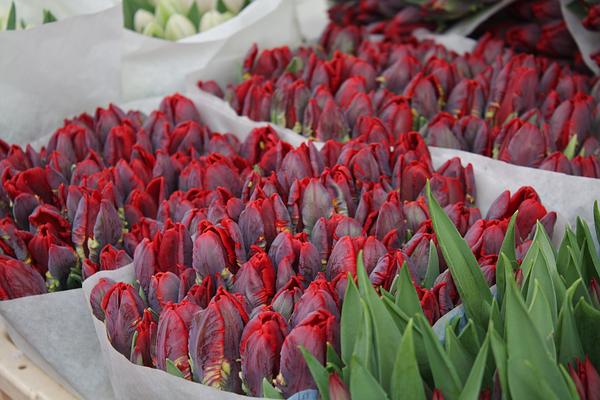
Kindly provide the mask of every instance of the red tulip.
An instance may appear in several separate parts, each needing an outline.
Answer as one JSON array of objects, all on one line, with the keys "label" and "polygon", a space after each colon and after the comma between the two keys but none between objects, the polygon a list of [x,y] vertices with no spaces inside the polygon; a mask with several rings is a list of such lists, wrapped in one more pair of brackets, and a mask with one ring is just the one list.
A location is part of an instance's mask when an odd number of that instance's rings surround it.
[{"label": "red tulip", "polygon": [[131,354],[132,340],[137,326],[142,317],[144,305],[136,290],[131,285],[120,282],[115,284],[107,291],[102,300],[101,307],[104,312],[107,334],[109,340],[115,349],[129,359]]},{"label": "red tulip", "polygon": [[275,293],[275,270],[267,254],[261,251],[257,251],[249,260],[248,262],[244,263],[234,277],[233,292],[238,293],[244,296],[249,307],[252,309],[261,305],[268,305],[272,297]]},{"label": "red tulip", "polygon": [[280,361],[280,374],[277,379],[277,383],[284,396],[288,397],[302,390],[317,388],[301,353],[299,346],[304,346],[320,363],[324,364],[326,356],[326,344],[331,343],[336,349],[339,345],[339,323],[335,316],[324,310],[317,310],[310,314],[291,330],[283,343]]},{"label": "red tulip", "polygon": [[257,396],[262,396],[262,380],[265,378],[271,382],[279,372],[279,358],[284,340],[288,333],[288,328],[287,324],[281,315],[276,312],[270,311],[263,311],[250,320],[244,329],[241,337],[240,346],[241,370],[242,378],[246,387],[247,387],[250,395]]},{"label": "red tulip", "polygon": [[158,323],[156,337],[156,365],[158,369],[167,370],[167,365],[170,360],[181,373],[185,379],[191,380],[192,376],[192,372],[188,354],[188,333],[191,328],[192,321],[200,310],[200,306],[184,301],[178,304],[165,304],[160,316]]},{"label": "red tulip", "polygon": [[291,326],[293,327],[299,324],[308,315],[317,310],[326,310],[337,318],[339,318],[339,300],[335,291],[331,284],[322,275],[317,277],[308,287],[304,292],[301,297],[296,303],[291,318]]},{"label": "red tulip", "polygon": [[[219,288],[207,308],[196,314],[192,321],[189,336],[189,352],[193,365],[193,380],[219,389],[236,392],[241,392],[239,356],[239,344],[244,326],[249,321],[242,299]],[[210,351],[205,351],[209,347]]]},{"label": "red tulip", "polygon": [[142,318],[136,327],[130,359],[135,364],[153,368],[156,364],[156,348],[155,348],[157,337],[157,323],[152,313],[149,309],[145,309]]},{"label": "red tulip", "polygon": [[600,376],[590,361],[587,355],[584,361],[576,360],[576,366],[569,365],[569,371],[570,375],[573,380],[579,396],[582,400],[597,400],[600,396]]},{"label": "red tulip", "polygon": [[21,297],[46,293],[46,286],[44,280],[38,271],[23,262],[11,258],[6,256],[0,256],[0,300],[8,300]]},{"label": "red tulip", "polygon": [[115,283],[114,281],[108,278],[100,278],[92,290],[90,294],[90,305],[92,309],[92,312],[97,319],[104,322],[105,318],[104,311],[101,306],[103,299],[105,295],[112,287]]}]

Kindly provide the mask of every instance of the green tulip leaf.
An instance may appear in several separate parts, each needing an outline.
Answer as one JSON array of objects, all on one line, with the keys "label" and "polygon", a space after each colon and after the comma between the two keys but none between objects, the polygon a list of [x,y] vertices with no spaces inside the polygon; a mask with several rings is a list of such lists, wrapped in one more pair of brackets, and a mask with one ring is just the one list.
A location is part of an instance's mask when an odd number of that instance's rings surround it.
[{"label": "green tulip leaf", "polygon": [[345,364],[349,365],[354,350],[358,335],[360,331],[359,327],[363,325],[363,318],[361,302],[359,293],[352,276],[348,273],[347,286],[342,307],[340,330],[341,342],[341,357]]},{"label": "green tulip leaf", "polygon": [[575,319],[579,336],[584,352],[590,359],[595,368],[600,371],[600,346],[598,345],[600,342],[600,311],[589,304],[585,300],[581,299],[577,304],[574,311]]},{"label": "green tulip leaf", "polygon": [[443,349],[437,337],[433,331],[427,319],[421,315],[417,314],[415,320],[422,332],[425,351],[428,357],[431,370],[435,386],[441,390],[445,397],[450,400],[457,399],[460,395],[462,384],[460,379],[451,361],[446,353]]},{"label": "green tulip leaf", "polygon": [[170,374],[180,378],[184,378],[183,374],[172,360],[168,359],[166,359],[166,372]]},{"label": "green tulip leaf", "polygon": [[468,351],[463,347],[455,333],[453,328],[449,323],[446,327],[445,342],[446,352],[463,385],[465,383],[474,361],[474,359]]},{"label": "green tulip leaf", "polygon": [[486,369],[486,365],[488,357],[489,345],[489,333],[485,339],[479,352],[471,368],[467,379],[459,398],[461,400],[478,400],[480,395],[483,377]]},{"label": "green tulip leaf", "polygon": [[6,30],[15,30],[16,28],[16,20],[17,22],[16,15],[16,9],[14,1],[12,1],[9,10],[7,17]]},{"label": "green tulip leaf", "polygon": [[439,274],[439,260],[436,246],[432,240],[430,240],[428,263],[426,273],[422,284],[424,288],[430,289],[433,287],[435,280]]},{"label": "green tulip leaf", "polygon": [[422,308],[411,277],[409,269],[405,262],[399,272],[398,278],[396,281],[396,293],[395,304],[407,315],[411,317],[418,313],[422,313]]},{"label": "green tulip leaf", "polygon": [[43,19],[42,23],[44,24],[51,23],[57,21],[56,17],[53,14],[50,10],[44,9],[43,12]]},{"label": "green tulip leaf", "polygon": [[335,350],[329,341],[327,344],[327,349],[326,356],[327,364],[331,364],[335,366],[338,370],[342,368],[344,364]]},{"label": "green tulip leaf", "polygon": [[[535,376],[547,383],[554,397],[563,398],[568,398],[569,392],[556,363],[555,355],[549,353],[543,339],[530,316],[523,300],[513,280],[508,280],[505,301],[505,325],[508,360],[508,381],[513,398],[529,398],[524,394],[528,393],[528,387],[523,387],[523,382],[534,387],[539,383],[530,377]],[[519,381],[518,386],[513,385],[514,380]],[[528,375],[521,375],[527,371]]]},{"label": "green tulip leaf", "polygon": [[583,359],[585,355],[583,349],[582,344],[580,340],[574,315],[573,302],[573,298],[578,286],[583,282],[578,279],[567,291],[566,299],[563,303],[559,316],[557,326],[557,336],[556,341],[558,349],[559,362],[566,365],[575,359]]},{"label": "green tulip leaf", "polygon": [[554,324],[551,318],[547,318],[551,314],[550,309],[550,305],[540,285],[538,280],[535,280],[534,287],[532,292],[531,301],[528,302],[528,311],[532,321],[541,337],[543,338],[546,346],[546,350],[551,354],[555,354],[556,351],[554,341]]},{"label": "green tulip leaf", "polygon": [[313,378],[316,384],[320,394],[322,400],[329,400],[329,374],[324,366],[303,346],[299,346],[301,352]]},{"label": "green tulip leaf", "polygon": [[392,400],[417,400],[426,399],[422,379],[420,374],[415,352],[413,337],[413,321],[411,318],[405,330],[397,352],[394,367],[392,373],[392,380],[390,396]]},{"label": "green tulip leaf", "polygon": [[274,387],[266,378],[263,378],[262,385],[263,396],[264,398],[273,399],[284,399],[284,398],[281,392]]},{"label": "green tulip leaf", "polygon": [[430,213],[436,235],[443,254],[464,305],[467,316],[475,321],[479,329],[484,330],[488,323],[492,295],[478,263],[468,245],[461,236],[452,222],[432,195],[429,182],[426,183],[426,190]]},{"label": "green tulip leaf", "polygon": [[385,400],[389,398],[384,390],[373,376],[360,362],[357,358],[353,358],[351,362],[351,368],[352,372],[350,378],[350,388],[351,398],[356,399],[378,399]]},{"label": "green tulip leaf", "polygon": [[398,344],[401,339],[401,334],[389,312],[379,296],[373,287],[365,269],[363,261],[363,256],[362,251],[358,254],[357,267],[357,277],[359,284],[359,292],[363,293],[363,297],[366,301],[373,325],[373,334],[375,349],[376,362],[378,366],[378,371],[374,374],[379,380],[385,390],[389,392],[391,381],[391,374],[395,360],[395,354],[388,350]]}]

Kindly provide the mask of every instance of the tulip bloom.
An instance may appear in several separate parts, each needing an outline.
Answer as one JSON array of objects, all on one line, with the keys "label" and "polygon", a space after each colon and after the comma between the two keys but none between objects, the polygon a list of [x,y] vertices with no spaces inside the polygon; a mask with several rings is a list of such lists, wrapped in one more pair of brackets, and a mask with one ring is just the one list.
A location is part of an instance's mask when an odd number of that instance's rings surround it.
[{"label": "tulip bloom", "polygon": [[107,278],[100,278],[97,283],[92,290],[90,294],[90,304],[93,313],[96,318],[101,321],[104,321],[105,319],[104,311],[101,306],[103,299],[105,295],[112,287],[116,283],[112,280]]},{"label": "tulip bloom", "polygon": [[0,300],[7,300],[27,296],[46,293],[46,287],[45,282],[41,275],[32,267],[20,261],[4,256],[0,256]]},{"label": "tulip bloom", "polygon": [[177,304],[169,303],[165,305],[158,322],[156,337],[156,366],[160,369],[167,370],[167,363],[170,361],[177,367],[185,379],[191,380],[192,375],[191,368],[188,356],[188,333],[190,329],[192,319],[200,311],[200,307],[190,302],[183,301]]},{"label": "tulip bloom", "polygon": [[131,346],[136,327],[143,315],[144,305],[136,290],[131,285],[120,282],[115,284],[107,291],[102,300],[101,307],[104,312],[107,334],[109,340],[115,349],[129,359],[131,354]]},{"label": "tulip bloom", "polygon": [[145,308],[142,319],[137,326],[132,345],[132,350],[130,360],[135,364],[150,367],[154,367],[156,364],[156,349],[155,349],[157,330],[157,324],[152,312]]},{"label": "tulip bloom", "polygon": [[291,326],[296,326],[308,315],[317,310],[325,310],[327,311],[337,318],[339,318],[339,300],[336,292],[331,284],[321,275],[310,284],[296,303],[291,318]]},{"label": "tulip bloom", "polygon": [[[243,299],[220,288],[219,288],[207,308],[194,315],[189,333],[189,352],[193,365],[193,380],[216,388],[240,393],[241,389],[239,357],[239,344],[244,326],[248,321],[248,317]],[[211,348],[210,352],[206,352],[206,348]]]},{"label": "tulip bloom", "polygon": [[282,316],[276,312],[270,311],[263,311],[250,320],[244,329],[242,333],[240,344],[241,372],[244,383],[248,389],[250,395],[257,396],[262,396],[262,379],[267,378],[270,382],[276,377],[280,370],[279,359],[284,340],[288,333],[288,328],[287,324]]},{"label": "tulip bloom", "polygon": [[326,346],[328,342],[335,348],[339,348],[339,323],[335,316],[324,310],[317,310],[307,316],[297,325],[293,328],[283,342],[280,360],[280,374],[277,379],[277,383],[284,396],[288,397],[302,390],[316,388],[316,385],[304,360],[298,346],[304,346],[320,363],[324,364],[326,356]]},{"label": "tulip bloom", "polygon": [[275,293],[275,270],[267,254],[263,252],[257,252],[250,260],[243,265],[234,277],[233,291],[242,294],[246,298],[246,302],[251,309],[261,305],[267,305]]}]

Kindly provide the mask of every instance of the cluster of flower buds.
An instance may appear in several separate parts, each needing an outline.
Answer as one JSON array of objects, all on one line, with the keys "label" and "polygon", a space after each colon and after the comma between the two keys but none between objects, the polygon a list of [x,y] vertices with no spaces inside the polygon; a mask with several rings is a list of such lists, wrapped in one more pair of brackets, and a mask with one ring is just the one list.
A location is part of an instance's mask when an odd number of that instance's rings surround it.
[{"label": "cluster of flower buds", "polygon": [[429,145],[469,151],[518,165],[555,171],[576,175],[600,178],[600,144],[598,137],[600,126],[600,82],[585,75],[574,73],[568,68],[548,59],[505,50],[501,42],[488,35],[480,40],[472,53],[458,55],[430,42],[396,44],[364,40],[362,31],[353,26],[345,28],[331,25],[321,38],[322,48],[300,48],[292,52],[287,46],[259,51],[255,47],[250,50],[243,65],[244,81],[229,85],[225,93],[213,82],[198,82],[200,88],[227,99],[236,112],[255,120],[272,122],[319,141],[335,140],[345,142],[352,138],[364,137],[383,143],[393,143],[404,133],[419,131]]},{"label": "cluster of flower buds", "polygon": [[240,12],[250,1],[244,0],[155,0],[150,1],[153,10],[148,9],[148,5],[142,7],[137,0],[124,0],[124,7],[133,17],[132,21],[125,20],[126,27],[134,30],[145,35],[175,41],[210,29],[232,18]]},{"label": "cluster of flower buds", "polygon": [[555,59],[559,59],[572,63],[579,68],[585,68],[578,48],[571,34],[568,29],[561,10],[560,0],[525,0],[513,3],[485,23],[485,27],[479,28],[483,32],[490,32],[494,37],[503,39],[507,45],[517,51],[543,55]]},{"label": "cluster of flower buds", "polygon": [[574,3],[584,12],[580,13],[584,15],[582,22],[583,26],[588,30],[597,32],[600,31],[600,2],[593,0],[591,1],[579,0]]},{"label": "cluster of flower buds", "polygon": [[[454,158],[434,170],[427,146],[418,132],[403,133],[394,138],[365,133],[346,143],[328,140],[319,151],[311,141],[296,148],[280,140],[272,127],[255,128],[242,143],[231,135],[213,133],[198,123],[199,113],[183,97],[166,98],[160,110],[151,114],[132,136],[133,149],[145,157],[121,154],[125,181],[115,185],[115,193],[128,193],[116,213],[124,216],[130,230],[122,236],[124,250],[133,255],[134,283],[100,280],[89,297],[95,317],[105,321],[108,338],[116,349],[134,363],[162,369],[183,378],[233,392],[262,395],[264,377],[286,396],[316,386],[300,352],[301,345],[324,364],[329,346],[339,352],[340,312],[348,278],[356,277],[358,253],[362,251],[369,278],[376,288],[390,290],[400,268],[408,268],[424,310],[431,324],[461,301],[438,247],[423,194],[428,179],[433,194],[468,241],[491,286],[495,282],[495,263],[510,217],[518,209],[516,244],[519,256],[527,250],[538,218],[551,234],[556,215],[546,210],[531,187],[500,195],[485,220],[474,204],[476,192],[472,167]],[[80,173],[81,180],[98,182],[101,177],[91,168]],[[127,192],[116,190],[126,182]],[[433,269],[430,259],[440,259]]]},{"label": "cluster of flower buds", "polygon": [[455,1],[446,0],[428,1],[382,0],[335,0],[335,4],[329,9],[329,15],[331,20],[341,25],[356,25],[365,26],[371,34],[382,34],[389,38],[404,40],[417,28],[426,28],[432,31],[442,29],[449,24],[477,13],[495,5],[499,0],[472,1],[474,0]]},{"label": "cluster of flower buds", "polygon": [[97,110],[94,116],[86,114],[65,122],[52,136],[47,145],[38,152],[28,145],[26,149],[0,142],[0,247],[2,254],[0,264],[0,300],[79,287],[83,279],[100,270],[112,270],[131,263],[134,249],[143,237],[157,231],[167,219],[177,200],[163,204],[162,200],[176,187],[178,171],[206,145],[224,149],[228,144],[227,137],[218,137],[224,142],[212,141],[210,132],[198,124],[200,119],[197,110],[189,99],[176,95],[164,99],[159,110],[148,117],[138,112],[125,113],[116,106]]}]

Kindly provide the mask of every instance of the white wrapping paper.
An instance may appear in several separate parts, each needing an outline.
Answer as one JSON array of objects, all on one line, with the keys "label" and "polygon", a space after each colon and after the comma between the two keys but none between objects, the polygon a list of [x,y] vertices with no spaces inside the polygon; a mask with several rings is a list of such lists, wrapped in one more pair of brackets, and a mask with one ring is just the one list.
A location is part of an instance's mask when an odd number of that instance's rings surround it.
[{"label": "white wrapping paper", "polygon": [[[17,17],[41,24],[42,8],[50,9],[57,18],[58,22],[37,26],[28,30],[0,32],[0,138],[10,143],[25,144],[58,126],[63,119],[86,110],[92,111],[98,105],[118,97],[119,89],[118,69],[120,56],[119,51],[122,27],[122,17],[120,7],[112,6],[112,0],[23,0],[17,2]],[[2,0],[4,5],[8,4],[8,0]]]},{"label": "white wrapping paper", "polygon": [[480,25],[507,6],[516,1],[517,0],[502,0],[468,17],[463,19],[456,23],[449,29],[445,32],[448,33],[466,36],[474,32]]},{"label": "white wrapping paper", "polygon": [[41,369],[75,395],[87,399],[98,399],[106,400],[114,398],[108,375],[108,370],[101,356],[100,347],[87,308],[82,300],[82,289],[41,295],[0,302],[0,314],[11,338],[20,350]]},{"label": "white wrapping paper", "polygon": [[562,13],[568,29],[574,38],[586,64],[596,75],[600,75],[600,67],[596,62],[591,59],[591,55],[600,52],[600,32],[595,32],[587,30],[582,24],[580,17],[578,16],[567,6],[575,0],[560,0]]},{"label": "white wrapping paper", "polygon": [[327,11],[328,7],[327,0],[294,0],[296,4],[296,13],[298,26],[305,42],[316,42],[320,37],[321,33],[329,23]]},{"label": "white wrapping paper", "polygon": [[[256,43],[262,47],[272,47],[286,44],[299,45],[302,39],[296,14],[296,2],[291,0],[255,0],[236,17],[208,31],[174,42],[148,37],[129,31],[123,33],[124,50],[122,66],[122,94],[125,101],[162,95],[184,88],[186,75],[190,73],[219,63],[223,60],[241,60],[252,44]],[[234,70],[234,66],[227,63],[229,70]]]}]

